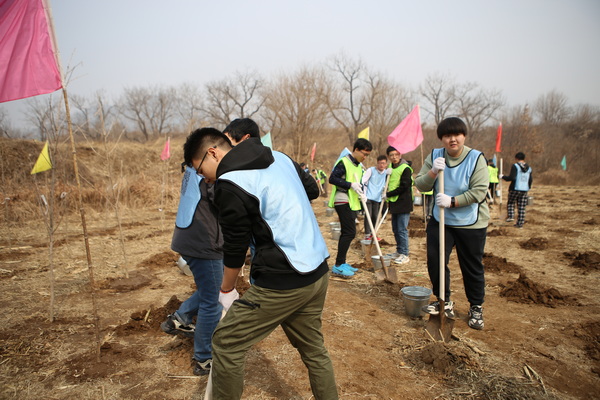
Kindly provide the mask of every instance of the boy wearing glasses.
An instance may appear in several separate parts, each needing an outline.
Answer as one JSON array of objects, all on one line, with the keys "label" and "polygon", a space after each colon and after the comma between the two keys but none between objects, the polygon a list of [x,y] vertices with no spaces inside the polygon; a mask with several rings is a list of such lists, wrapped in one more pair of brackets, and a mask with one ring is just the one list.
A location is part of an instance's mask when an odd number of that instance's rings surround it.
[{"label": "boy wearing glasses", "polygon": [[[309,371],[311,388],[316,399],[338,399],[332,363],[325,347],[321,330],[321,317],[328,284],[327,248],[307,196],[299,166],[283,153],[272,151],[255,139],[247,139],[232,148],[226,136],[209,133],[203,136],[196,147],[193,164],[209,181],[216,181],[215,200],[224,237],[224,276],[218,300],[228,312],[219,324],[213,336],[213,399],[238,399],[242,396],[245,353],[280,325],[294,347],[296,347]],[[237,276],[244,262],[246,252],[251,241],[255,244],[255,252],[250,273],[254,283],[240,300],[235,287]],[[200,160],[207,153],[202,165]]]}]

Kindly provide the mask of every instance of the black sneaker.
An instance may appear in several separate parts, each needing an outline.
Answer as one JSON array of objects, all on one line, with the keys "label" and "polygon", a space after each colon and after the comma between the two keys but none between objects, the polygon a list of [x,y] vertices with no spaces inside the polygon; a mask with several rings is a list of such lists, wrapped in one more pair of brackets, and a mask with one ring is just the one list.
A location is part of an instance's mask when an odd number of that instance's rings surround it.
[{"label": "black sneaker", "polygon": [[211,369],[212,363],[212,359],[208,359],[204,361],[203,362],[195,360],[193,360],[194,368],[194,375],[200,376],[209,374]]},{"label": "black sneaker", "polygon": [[191,324],[184,325],[175,314],[170,314],[164,322],[160,326],[162,330],[166,333],[173,335],[181,334],[187,337],[194,337],[195,331],[195,325]]},{"label": "black sneaker", "polygon": [[484,328],[483,313],[482,306],[478,305],[475,305],[470,307],[468,315],[469,319],[468,322],[469,327],[477,330],[481,330]]},{"label": "black sneaker", "polygon": [[[422,311],[431,315],[439,315],[439,301],[435,301],[427,305],[422,308]],[[445,310],[445,314],[447,318],[454,319],[455,315],[453,309],[454,303],[451,301],[447,301],[449,302],[445,302],[444,308]]]}]

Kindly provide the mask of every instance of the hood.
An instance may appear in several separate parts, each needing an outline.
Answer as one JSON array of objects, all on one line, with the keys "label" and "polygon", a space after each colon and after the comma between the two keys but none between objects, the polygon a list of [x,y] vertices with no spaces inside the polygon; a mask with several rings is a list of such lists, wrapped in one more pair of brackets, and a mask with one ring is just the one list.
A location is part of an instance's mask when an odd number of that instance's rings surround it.
[{"label": "hood", "polygon": [[216,172],[217,179],[222,175],[228,172],[238,170],[243,170],[264,169],[268,167],[275,161],[270,148],[263,145],[259,138],[250,138],[240,143],[227,153],[220,162]]},{"label": "hood", "polygon": [[516,164],[520,167],[520,168],[522,172],[527,172],[529,169],[529,165],[527,163],[523,162],[523,163],[520,162]]}]

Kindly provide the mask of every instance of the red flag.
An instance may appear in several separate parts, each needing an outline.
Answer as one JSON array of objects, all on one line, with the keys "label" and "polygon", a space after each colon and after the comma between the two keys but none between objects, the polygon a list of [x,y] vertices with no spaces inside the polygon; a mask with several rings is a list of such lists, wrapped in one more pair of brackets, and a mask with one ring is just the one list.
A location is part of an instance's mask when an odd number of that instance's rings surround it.
[{"label": "red flag", "polygon": [[310,159],[311,159],[311,162],[315,160],[314,159],[316,151],[316,142],[315,142],[312,148]]},{"label": "red flag", "polygon": [[162,161],[164,161],[170,158],[170,138],[168,138],[163,149],[160,157]]},{"label": "red flag", "polygon": [[496,151],[497,153],[501,152],[501,147],[502,129],[502,124],[500,123],[497,130],[496,145],[495,153]]},{"label": "red flag", "polygon": [[401,122],[388,137],[387,140],[390,146],[394,147],[399,153],[403,154],[415,150],[420,145],[423,140],[423,135],[420,120],[420,112],[418,104]]},{"label": "red flag", "polygon": [[0,3],[0,103],[53,92],[61,88],[62,84],[57,61],[55,55],[48,23],[44,0],[5,0]]}]

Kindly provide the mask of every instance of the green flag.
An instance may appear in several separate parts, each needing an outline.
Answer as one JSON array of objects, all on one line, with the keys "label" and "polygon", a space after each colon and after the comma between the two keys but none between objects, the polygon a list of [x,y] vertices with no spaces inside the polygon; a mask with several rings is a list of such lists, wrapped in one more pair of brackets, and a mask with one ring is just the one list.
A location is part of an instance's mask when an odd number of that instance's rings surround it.
[{"label": "green flag", "polygon": [[566,155],[564,155],[562,159],[560,164],[561,164],[562,169],[565,171],[567,170],[567,166]]}]

